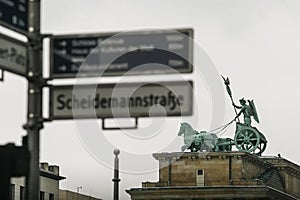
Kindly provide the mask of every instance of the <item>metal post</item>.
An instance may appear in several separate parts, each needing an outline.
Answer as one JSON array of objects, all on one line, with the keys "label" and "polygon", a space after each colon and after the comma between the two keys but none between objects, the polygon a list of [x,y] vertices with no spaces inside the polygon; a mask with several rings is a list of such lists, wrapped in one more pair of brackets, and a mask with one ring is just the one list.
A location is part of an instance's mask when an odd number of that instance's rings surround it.
[{"label": "metal post", "polygon": [[115,149],[114,152],[115,156],[114,163],[114,179],[112,180],[114,183],[114,187],[113,200],[119,200],[119,181],[120,183],[119,174],[119,160],[118,155],[120,154],[120,150],[119,149]]},{"label": "metal post", "polygon": [[28,98],[27,123],[23,128],[27,130],[28,144],[28,149],[30,153],[29,174],[26,180],[26,199],[28,200],[39,199],[40,184],[39,179],[39,175],[40,171],[39,166],[39,161],[40,131],[43,127],[42,112],[42,48],[42,39],[40,31],[40,8],[41,0],[29,0],[28,37],[28,45],[29,43],[28,52],[29,63],[28,72]]}]

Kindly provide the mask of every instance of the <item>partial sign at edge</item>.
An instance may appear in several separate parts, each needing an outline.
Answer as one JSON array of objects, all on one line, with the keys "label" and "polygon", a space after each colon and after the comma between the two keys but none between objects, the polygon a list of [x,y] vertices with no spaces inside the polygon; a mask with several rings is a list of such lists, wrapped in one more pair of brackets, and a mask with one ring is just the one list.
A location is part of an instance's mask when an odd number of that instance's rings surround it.
[{"label": "partial sign at edge", "polygon": [[26,44],[15,39],[9,37],[2,34],[0,34],[0,67],[2,70],[11,72],[22,76],[27,76],[28,56],[28,51],[27,46]]},{"label": "partial sign at edge", "polygon": [[13,0],[1,0],[0,3],[0,25],[4,26],[12,30],[23,34],[27,34],[28,26],[28,16],[29,4],[29,0],[17,0],[19,1]]}]

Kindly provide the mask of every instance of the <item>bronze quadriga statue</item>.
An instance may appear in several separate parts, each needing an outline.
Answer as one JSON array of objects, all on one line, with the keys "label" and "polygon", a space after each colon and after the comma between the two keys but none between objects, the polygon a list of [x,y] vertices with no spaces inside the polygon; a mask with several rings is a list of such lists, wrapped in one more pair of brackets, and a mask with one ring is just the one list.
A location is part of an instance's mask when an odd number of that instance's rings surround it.
[{"label": "bronze quadriga statue", "polygon": [[[192,152],[203,151],[232,151],[233,144],[239,151],[248,152],[253,154],[260,155],[265,151],[267,143],[265,136],[255,127],[251,126],[252,120],[252,116],[256,122],[259,123],[259,120],[255,105],[253,100],[248,100],[248,105],[246,100],[243,98],[239,100],[241,105],[239,106],[235,104],[232,97],[232,93],[230,87],[230,82],[228,78],[226,79],[223,77],[227,92],[229,95],[235,110],[236,116],[233,120],[226,124],[218,128],[208,132],[204,131],[197,132],[187,123],[181,123],[181,125],[178,134],[179,136],[184,135],[184,144],[181,149],[184,151],[188,149]],[[218,138],[216,133],[221,133],[226,131],[227,127],[234,122],[236,122],[236,129],[234,139],[233,141],[231,138]],[[240,122],[239,118],[242,113],[244,118],[244,123]],[[238,113],[236,109],[240,110]]]}]

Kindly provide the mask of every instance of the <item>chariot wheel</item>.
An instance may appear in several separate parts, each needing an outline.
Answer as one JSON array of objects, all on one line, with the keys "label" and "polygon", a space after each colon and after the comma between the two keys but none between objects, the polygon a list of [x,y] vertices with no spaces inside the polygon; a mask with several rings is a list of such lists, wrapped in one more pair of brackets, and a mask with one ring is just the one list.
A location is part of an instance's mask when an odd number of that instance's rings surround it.
[{"label": "chariot wheel", "polygon": [[253,152],[255,155],[259,155],[259,156],[265,151],[267,144],[267,143],[268,142],[264,141],[261,140],[260,144],[258,146]]},{"label": "chariot wheel", "polygon": [[[236,132],[234,142],[237,149],[241,151],[258,154],[261,153],[263,152],[261,151],[259,151],[259,147],[261,143],[262,145],[260,138],[260,134],[254,129],[250,127],[244,127],[242,128]],[[264,150],[266,146],[265,143],[264,146],[261,146],[260,150]]]}]

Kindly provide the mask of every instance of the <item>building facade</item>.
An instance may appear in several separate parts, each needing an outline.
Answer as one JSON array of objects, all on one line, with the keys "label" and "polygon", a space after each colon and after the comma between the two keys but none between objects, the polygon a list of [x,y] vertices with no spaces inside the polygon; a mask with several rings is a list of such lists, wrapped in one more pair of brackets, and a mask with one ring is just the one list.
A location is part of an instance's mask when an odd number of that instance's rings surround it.
[{"label": "building facade", "polygon": [[78,193],[72,192],[73,191],[63,190],[59,190],[59,200],[102,200],[91,196],[90,196]]},{"label": "building facade", "polygon": [[[59,166],[54,165],[50,165],[50,167],[48,163],[41,163],[40,166],[40,200],[59,200],[59,181],[65,179],[65,177],[60,176],[59,173]],[[25,179],[26,178],[23,177],[19,178],[12,178],[11,181],[11,199],[14,200],[25,200],[26,195],[25,194]]]},{"label": "building facade", "polygon": [[280,157],[261,157],[247,153],[241,152],[184,152],[180,152],[176,153],[163,153],[153,154],[154,158],[159,161],[159,182],[146,182],[142,183],[142,188],[133,188],[127,191],[133,200],[144,199],[164,199],[168,200],[175,199],[269,199],[292,200],[300,198],[300,166]]}]

